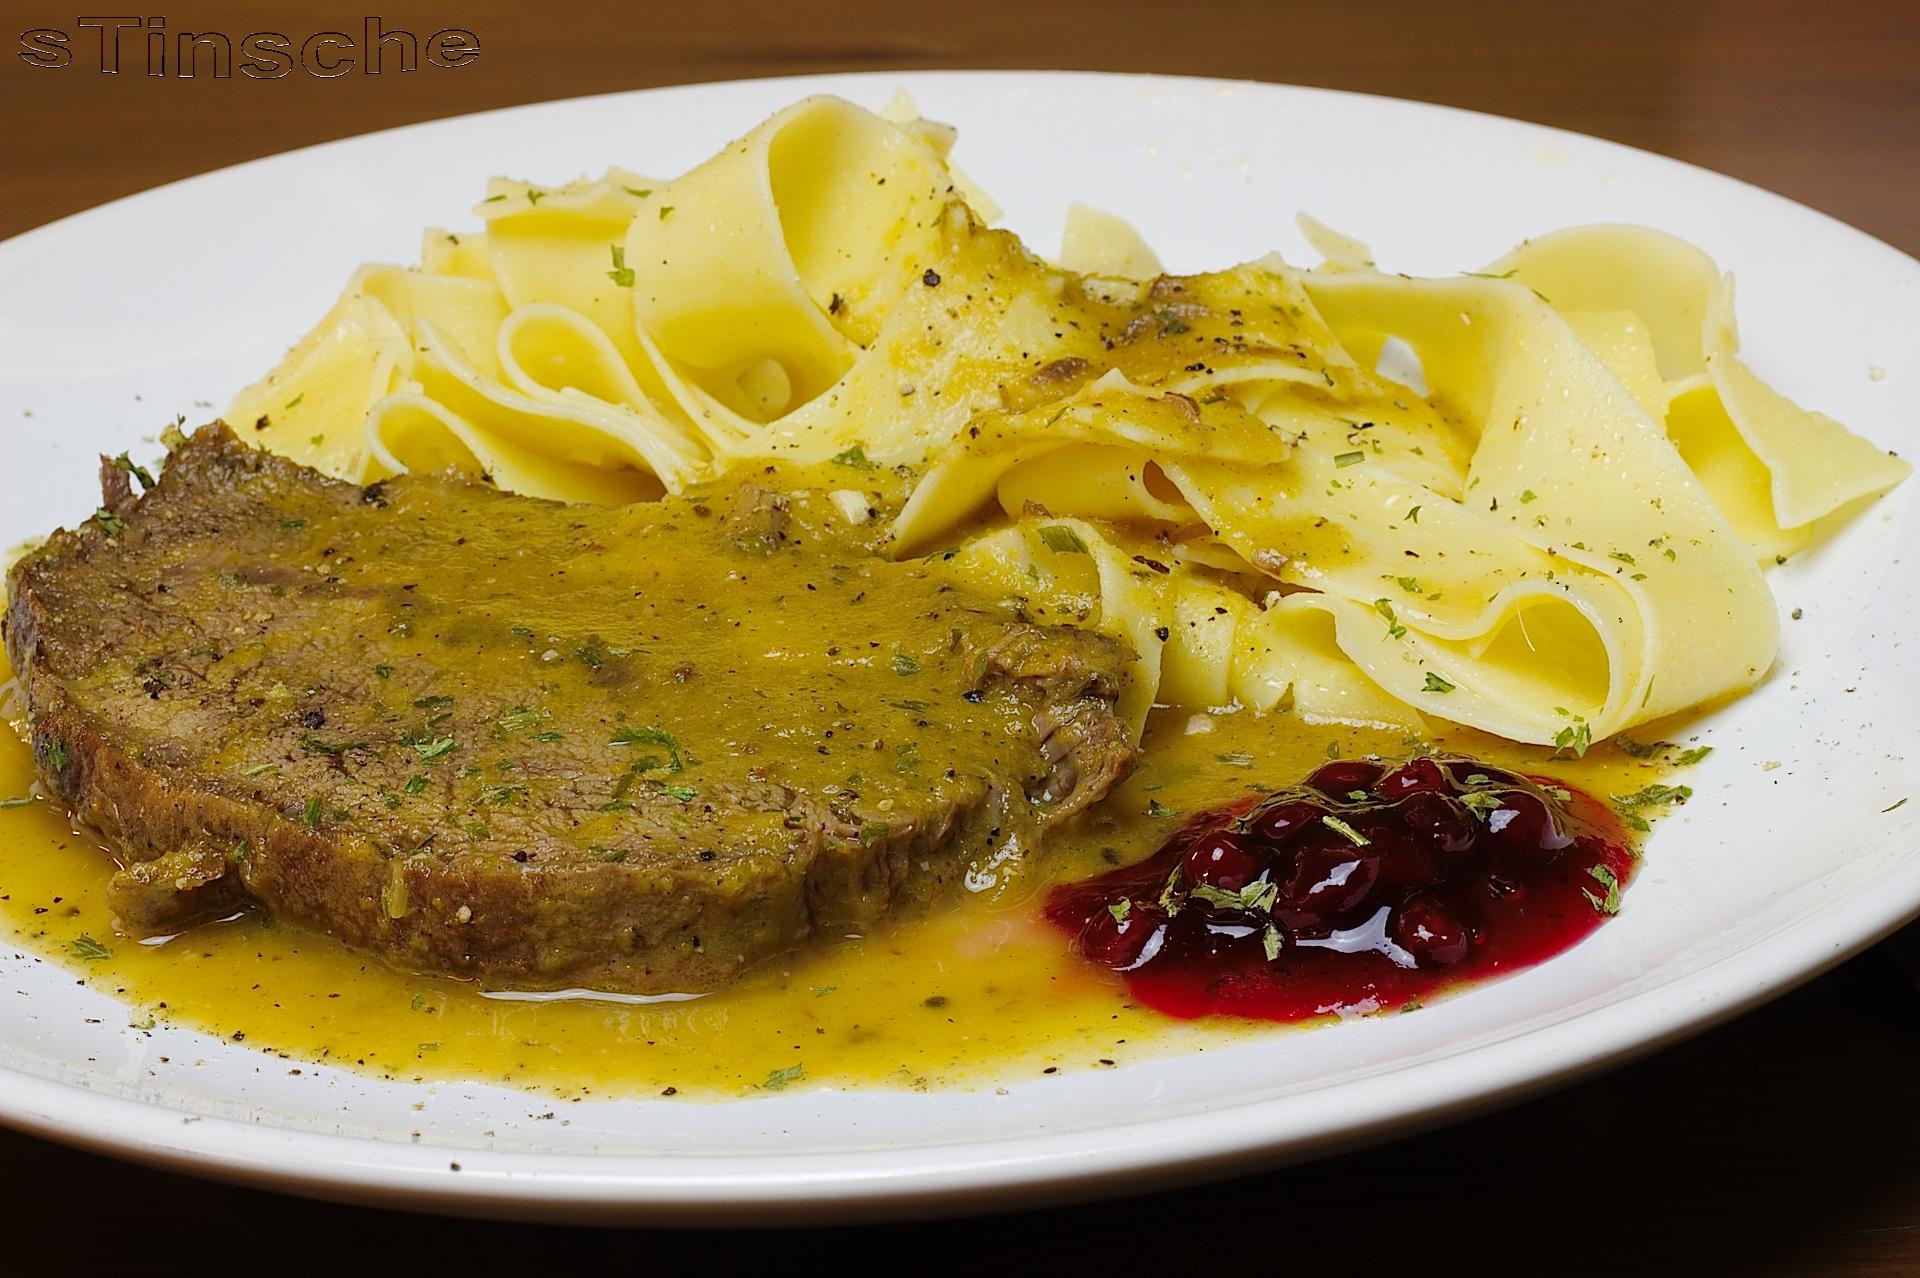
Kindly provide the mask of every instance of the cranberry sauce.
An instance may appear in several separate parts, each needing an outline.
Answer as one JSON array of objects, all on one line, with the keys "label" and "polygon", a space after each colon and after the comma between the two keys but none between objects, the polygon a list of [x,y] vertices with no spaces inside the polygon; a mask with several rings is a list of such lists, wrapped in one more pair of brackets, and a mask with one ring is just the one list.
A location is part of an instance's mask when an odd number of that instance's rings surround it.
[{"label": "cranberry sauce", "polygon": [[1617,821],[1600,801],[1560,786],[1456,756],[1422,756],[1392,768],[1371,760],[1337,760],[1321,766],[1301,785],[1195,818],[1154,856],[1134,866],[1052,890],[1045,911],[1088,959],[1120,973],[1142,1003],[1181,1018],[1220,1014],[1286,1021],[1404,1007],[1433,992],[1471,979],[1536,963],[1569,948],[1615,911],[1635,858]]}]

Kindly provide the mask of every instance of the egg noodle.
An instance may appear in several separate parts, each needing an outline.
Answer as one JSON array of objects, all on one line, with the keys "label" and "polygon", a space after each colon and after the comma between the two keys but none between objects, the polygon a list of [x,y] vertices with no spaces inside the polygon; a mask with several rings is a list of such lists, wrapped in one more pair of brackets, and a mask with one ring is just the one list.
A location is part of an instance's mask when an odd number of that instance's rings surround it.
[{"label": "egg noodle", "polygon": [[543,499],[604,503],[646,500],[738,475],[819,475],[850,522],[885,518],[888,553],[935,556],[971,587],[1022,600],[1031,616],[1124,635],[1138,655],[1133,720],[1159,705],[1291,710],[1312,720],[1422,728],[1428,715],[1526,742],[1572,747],[1752,686],[1774,660],[1778,618],[1761,569],[1800,550],[1908,474],[1909,465],[1772,390],[1738,358],[1730,282],[1700,250],[1656,230],[1607,224],[1557,231],[1458,278],[1411,278],[1377,270],[1366,246],[1302,218],[1323,266],[1303,271],[1276,259],[1174,278],[1122,220],[1075,206],[1059,266],[1031,256],[947,157],[955,137],[899,100],[881,114],[821,96],[784,110],[682,177],[660,182],[623,171],[553,189],[495,178],[477,209],[481,232],[428,231],[419,267],[363,266],[328,316],[228,413],[242,434],[348,480],[451,467]]}]

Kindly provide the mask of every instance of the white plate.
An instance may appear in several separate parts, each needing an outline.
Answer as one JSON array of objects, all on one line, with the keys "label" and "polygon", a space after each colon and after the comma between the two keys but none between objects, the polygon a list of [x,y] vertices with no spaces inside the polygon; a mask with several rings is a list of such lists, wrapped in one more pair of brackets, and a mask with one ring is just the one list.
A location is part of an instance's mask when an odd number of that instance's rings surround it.
[{"label": "white plate", "polygon": [[[122,1009],[47,963],[0,953],[0,1120],[57,1139],[186,1170],[332,1197],[496,1215],[675,1222],[817,1220],[952,1212],[1137,1188],[1312,1156],[1511,1099],[1657,1046],[1750,1006],[1860,949],[1920,910],[1920,803],[1881,812],[1920,787],[1920,692],[1910,644],[1920,628],[1910,483],[1831,542],[1772,575],[1782,609],[1800,608],[1767,686],[1710,720],[1695,801],[1662,826],[1623,915],[1560,959],[1423,1011],[1104,1071],[1008,1084],[1006,1092],[814,1092],[733,1103],[607,1102],[572,1106],[570,1127],[533,1118],[550,1104],[493,1086],[410,1086],[322,1068],[289,1077],[284,1062],[183,1030],[129,1031]],[[903,84],[929,114],[961,126],[960,162],[1007,207],[1006,223],[1043,248],[1056,243],[1068,201],[1078,199],[1130,215],[1175,271],[1223,265],[1272,250],[1313,261],[1290,222],[1297,208],[1370,242],[1386,264],[1413,273],[1470,270],[1532,233],[1591,220],[1640,221],[1693,239],[1738,275],[1746,355],[1779,389],[1904,452],[1920,446],[1920,264],[1822,215],[1713,173],[1573,134],[1435,107],[1306,89],[1192,80],[1056,74],[880,74],[697,86],[562,102],[433,123],[295,152],[163,187],[0,243],[0,544],[13,544],[94,505],[93,457],[149,438],[177,413],[201,421],[321,315],[359,261],[412,261],[423,225],[463,226],[483,178],[500,171],[552,182],[617,163],[671,175],[800,95],[830,90],[875,107]]]}]

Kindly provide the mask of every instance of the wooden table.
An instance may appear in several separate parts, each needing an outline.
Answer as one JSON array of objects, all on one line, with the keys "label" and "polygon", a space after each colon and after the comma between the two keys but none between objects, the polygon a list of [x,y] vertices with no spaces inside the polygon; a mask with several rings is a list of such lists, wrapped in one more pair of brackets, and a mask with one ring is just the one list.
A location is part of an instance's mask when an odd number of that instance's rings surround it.
[{"label": "wooden table", "polygon": [[[351,1264],[458,1272],[489,1260],[764,1269],[848,1256],[938,1273],[1028,1264],[1053,1270],[1131,1273],[1168,1260],[1304,1274],[1336,1266],[1359,1273],[1695,1271],[1920,1274],[1920,985],[1882,950],[1855,961],[1762,1011],[1619,1073],[1491,1117],[1325,1163],[1123,1205],[833,1235],[574,1235],[346,1209],[198,1183],[0,1133],[0,1208],[8,1272],[175,1269],[189,1257],[273,1269],[311,1253],[336,1271]],[[0,236],[181,176],[311,142],[487,107],[658,84],[830,70],[935,67],[1057,67],[1190,73],[1324,85],[1458,105],[1594,133],[1725,171],[1816,206],[1915,254],[1920,243],[1920,6],[1900,0],[1498,3],[1494,0],[1289,3],[1008,3],[884,8],[851,0],[432,4],[393,0],[378,7],[384,25],[426,35],[456,21],[480,36],[481,55],[465,66],[323,80],[296,73],[278,81],[147,76],[131,41],[119,76],[102,75],[85,40],[66,69],[0,65]],[[169,31],[356,31],[367,6],[196,0],[166,9]],[[33,1],[9,7],[13,26],[78,29],[75,8]]]}]

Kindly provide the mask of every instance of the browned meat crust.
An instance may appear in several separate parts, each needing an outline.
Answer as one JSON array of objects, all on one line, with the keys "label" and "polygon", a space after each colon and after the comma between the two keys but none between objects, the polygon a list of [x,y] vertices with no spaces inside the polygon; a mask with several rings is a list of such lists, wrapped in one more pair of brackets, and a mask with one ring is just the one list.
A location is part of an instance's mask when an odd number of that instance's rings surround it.
[{"label": "browned meat crust", "polygon": [[920,565],[886,563],[831,541],[829,522],[807,523],[789,498],[751,492],[618,510],[559,506],[437,477],[403,477],[358,489],[245,446],[216,424],[174,452],[154,490],[135,497],[123,468],[104,468],[109,515],[56,535],[12,570],[4,643],[25,690],[39,770],[56,795],[116,848],[115,908],[130,931],[155,933],[253,899],[408,967],[530,988],[581,986],[641,992],[713,989],[760,960],[925,904],[995,852],[1093,803],[1132,766],[1133,746],[1115,711],[1129,654],[1089,633],[1028,625],[1004,607],[964,596]]}]

